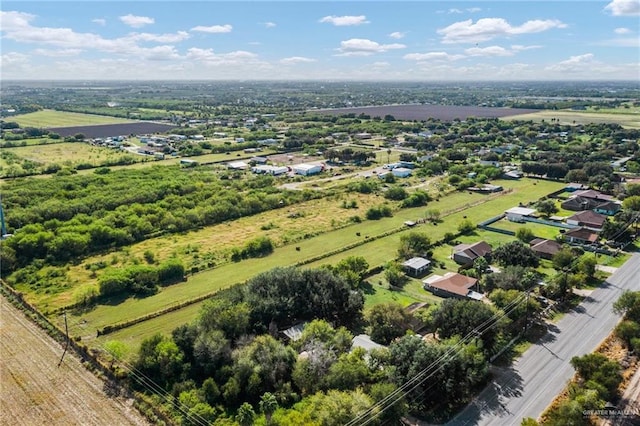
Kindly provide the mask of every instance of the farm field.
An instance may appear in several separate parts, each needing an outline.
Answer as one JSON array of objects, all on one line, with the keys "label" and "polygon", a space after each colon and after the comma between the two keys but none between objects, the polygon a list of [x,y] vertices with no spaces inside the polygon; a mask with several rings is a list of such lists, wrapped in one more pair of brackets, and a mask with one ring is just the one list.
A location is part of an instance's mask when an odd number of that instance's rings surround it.
[{"label": "farm field", "polygon": [[[361,241],[368,235],[373,236],[401,227],[404,221],[419,218],[424,208],[400,210],[394,217],[376,221],[368,221],[276,249],[274,253],[264,258],[243,260],[240,264],[226,264],[209,271],[193,275],[188,281],[165,288],[158,294],[142,299],[129,298],[119,303],[100,305],[88,312],[75,317],[73,323],[85,321],[88,328],[96,330],[108,325],[132,319],[205,294],[211,293],[234,284],[243,282],[259,273],[277,266],[291,265],[346,246],[351,243]],[[455,200],[465,209],[445,217],[443,223],[436,225],[426,224],[366,243],[305,265],[307,267],[316,267],[326,264],[335,264],[344,257],[353,256],[363,256],[371,267],[383,264],[396,257],[395,251],[402,233],[411,230],[422,231],[427,227],[432,228],[428,233],[433,242],[448,232],[454,232],[465,216],[476,218],[480,221],[499,213],[526,197],[532,201],[559,188],[562,183],[526,180],[503,183],[507,185],[513,185],[514,191],[498,197],[486,203],[473,206],[463,196],[467,195],[472,199],[482,199],[484,196],[478,194],[456,193],[441,199],[440,203],[446,205]],[[72,329],[71,335],[87,335],[87,330]],[[434,208],[435,203],[429,205]]]},{"label": "farm field", "polygon": [[60,111],[50,110],[43,110],[35,112],[9,117],[6,120],[18,123],[22,127],[33,127],[40,128],[59,127],[82,126],[129,123],[131,123],[135,121],[115,117],[99,115]]},{"label": "farm field", "polygon": [[55,426],[82,425],[102,426],[107,424],[140,426],[149,424],[128,401],[109,397],[103,391],[104,383],[92,373],[84,368],[78,359],[71,353],[67,353],[60,367],[58,367],[63,348],[36,325],[25,318],[23,314],[9,303],[4,297],[0,297],[0,308],[2,324],[0,328],[0,386],[2,393],[0,400],[0,425],[30,425],[43,424]]},{"label": "farm field", "polygon": [[94,125],[80,126],[58,127],[49,127],[48,130],[55,132],[63,137],[81,134],[88,138],[99,138],[131,135],[150,134],[170,131],[177,126],[151,122],[132,122],[128,123]]},{"label": "farm field", "polygon": [[616,123],[626,128],[640,128],[640,113],[618,112],[594,112],[566,110],[560,111],[552,111],[547,110],[503,117],[501,119],[510,121],[521,120],[530,120],[536,122],[546,121],[549,122],[553,118],[559,120],[559,124],[564,125],[598,123]]},{"label": "farm field", "polygon": [[353,114],[357,115],[364,114],[373,117],[383,117],[387,115],[392,115],[395,119],[402,120],[424,120],[431,118],[442,120],[451,120],[458,119],[463,120],[469,117],[488,118],[495,118],[525,114],[538,110],[483,107],[440,105],[429,105],[415,104],[413,105],[396,105],[361,107],[330,109],[314,110],[308,112],[326,115],[334,115]]}]

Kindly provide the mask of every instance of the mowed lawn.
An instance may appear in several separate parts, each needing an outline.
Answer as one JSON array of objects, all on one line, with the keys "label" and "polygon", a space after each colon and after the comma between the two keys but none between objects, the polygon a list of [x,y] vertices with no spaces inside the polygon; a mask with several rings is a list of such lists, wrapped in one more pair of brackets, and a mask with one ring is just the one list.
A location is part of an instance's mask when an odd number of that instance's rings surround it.
[{"label": "mowed lawn", "polygon": [[[367,236],[372,237],[403,226],[404,221],[421,217],[425,208],[404,209],[396,213],[394,217],[375,221],[367,221],[276,249],[274,253],[264,258],[246,260],[239,263],[226,264],[212,270],[193,275],[187,282],[168,287],[155,295],[140,299],[131,298],[117,304],[109,305],[100,305],[88,313],[75,317],[75,321],[82,320],[86,321],[87,326],[95,330],[110,324],[118,323],[169,307],[177,303],[210,293],[237,283],[242,283],[260,273],[278,266],[285,266],[303,262],[331,251],[340,249],[352,243],[365,241]],[[439,225],[425,224],[411,229],[417,231],[426,231],[433,241],[440,239],[447,232],[455,232],[459,223],[466,217],[476,223],[498,214],[520,202],[534,201],[543,196],[560,188],[563,184],[559,182],[539,181],[524,179],[520,181],[507,181],[499,183],[514,190],[472,208],[474,202],[482,201],[486,196],[473,193],[455,193],[438,201],[430,203],[429,208],[440,208],[443,213],[454,208],[468,208],[448,216]],[[397,247],[401,233],[396,233],[391,236],[374,240],[338,254],[307,265],[307,267],[315,267],[327,263],[333,264],[348,256],[364,256],[371,266],[380,265],[395,258]],[[76,335],[81,329],[71,332]]]},{"label": "mowed lawn", "polygon": [[93,125],[129,123],[134,121],[132,120],[108,116],[51,110],[43,110],[36,112],[8,117],[6,121],[16,122],[22,127],[34,127],[38,128],[59,127],[80,126]]},{"label": "mowed lawn", "polygon": [[95,166],[99,165],[108,160],[114,160],[126,157],[131,157],[138,161],[143,158],[129,153],[103,147],[94,146],[81,142],[62,143],[21,147],[3,148],[19,157],[46,165],[56,163],[62,165],[72,166],[76,164],[91,164]]}]

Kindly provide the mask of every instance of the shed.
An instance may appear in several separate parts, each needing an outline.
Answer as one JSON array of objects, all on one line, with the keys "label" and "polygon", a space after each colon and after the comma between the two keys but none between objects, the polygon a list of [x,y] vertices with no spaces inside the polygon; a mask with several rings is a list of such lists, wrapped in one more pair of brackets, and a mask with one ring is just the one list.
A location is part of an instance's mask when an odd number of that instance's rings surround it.
[{"label": "shed", "polygon": [[416,277],[418,277],[424,274],[430,267],[431,261],[422,257],[414,257],[401,264],[405,270],[407,274]]},{"label": "shed", "polygon": [[412,170],[408,168],[404,167],[397,167],[392,169],[391,173],[396,177],[402,178],[410,176],[412,174]]},{"label": "shed", "polygon": [[239,170],[246,170],[249,166],[246,162],[242,161],[233,161],[235,162],[231,162],[227,163],[227,167],[230,169]]},{"label": "shed", "polygon": [[526,216],[532,216],[536,211],[535,209],[520,207],[513,207],[506,211],[505,213],[508,220],[514,222],[524,222]]},{"label": "shed", "polygon": [[323,166],[320,164],[309,164],[304,163],[293,166],[293,171],[297,174],[305,176],[311,175],[319,173],[323,170]]}]

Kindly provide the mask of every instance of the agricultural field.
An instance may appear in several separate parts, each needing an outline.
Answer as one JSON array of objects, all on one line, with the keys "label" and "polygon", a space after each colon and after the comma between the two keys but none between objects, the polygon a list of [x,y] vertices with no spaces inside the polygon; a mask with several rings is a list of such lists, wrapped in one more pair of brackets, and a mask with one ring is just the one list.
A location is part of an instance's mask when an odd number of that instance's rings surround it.
[{"label": "agricultural field", "polygon": [[441,120],[463,120],[470,117],[487,118],[496,118],[527,114],[538,110],[500,108],[461,106],[438,105],[389,105],[383,106],[345,108],[316,110],[310,112],[326,115],[335,115],[354,114],[357,116],[361,114],[368,115],[371,117],[384,117],[389,114],[398,120],[426,120],[430,118]]},{"label": "agricultural field", "polygon": [[88,126],[111,124],[131,123],[135,121],[110,116],[78,113],[52,110],[43,110],[35,112],[8,117],[6,120],[18,123],[22,127],[50,128],[55,127]]},{"label": "agricultural field", "polygon": [[103,381],[87,370],[72,353],[67,353],[59,367],[63,348],[36,325],[30,321],[4,298],[0,296],[0,309],[2,325],[0,329],[0,386],[2,393],[0,400],[0,425],[30,425],[43,424],[55,426],[82,425],[91,425],[100,426],[105,424],[142,426],[150,424],[131,406],[131,401],[105,395]]},{"label": "agricultural field", "polygon": [[130,122],[130,123],[96,125],[59,127],[48,127],[47,129],[58,134],[63,137],[72,136],[79,134],[83,135],[87,138],[101,138],[119,136],[150,134],[170,131],[176,126],[152,122]]}]

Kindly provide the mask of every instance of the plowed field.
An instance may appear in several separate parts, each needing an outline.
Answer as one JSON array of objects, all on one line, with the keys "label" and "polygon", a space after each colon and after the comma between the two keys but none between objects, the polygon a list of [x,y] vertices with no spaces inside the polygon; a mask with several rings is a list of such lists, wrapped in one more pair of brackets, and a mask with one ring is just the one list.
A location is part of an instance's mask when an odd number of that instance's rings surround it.
[{"label": "plowed field", "polygon": [[104,383],[81,365],[80,361],[71,353],[67,353],[60,367],[57,367],[62,354],[63,348],[0,296],[0,425],[44,425],[48,426],[93,425],[146,425],[150,424],[131,406],[130,401],[119,398],[108,397],[103,390]]}]

